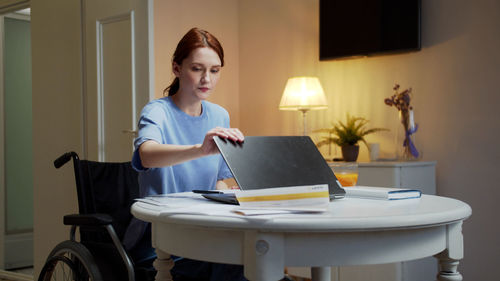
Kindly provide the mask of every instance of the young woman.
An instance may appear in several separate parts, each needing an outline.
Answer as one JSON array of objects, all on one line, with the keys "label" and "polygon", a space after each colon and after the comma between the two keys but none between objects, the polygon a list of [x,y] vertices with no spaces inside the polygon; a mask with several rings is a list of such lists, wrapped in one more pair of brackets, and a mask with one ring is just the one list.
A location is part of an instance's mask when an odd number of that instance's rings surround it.
[{"label": "young woman", "polygon": [[[134,141],[135,149],[132,161],[133,166],[139,172],[140,196],[190,191],[194,189],[223,189],[228,188],[222,180],[233,177],[213,141],[214,135],[240,142],[244,140],[243,134],[237,128],[230,128],[229,115],[225,109],[205,100],[211,95],[219,80],[221,68],[224,64],[224,56],[222,46],[216,38],[208,32],[194,27],[186,33],[178,44],[173,56],[172,67],[175,79],[165,91],[168,96],[152,101],[145,106],[141,113],[138,136]],[[242,266],[217,264],[174,257],[175,264],[171,271],[173,280],[245,280]],[[150,226],[135,219],[129,227],[124,241],[134,260],[140,263],[155,256],[151,247]],[[157,262],[154,266],[160,266]]]}]

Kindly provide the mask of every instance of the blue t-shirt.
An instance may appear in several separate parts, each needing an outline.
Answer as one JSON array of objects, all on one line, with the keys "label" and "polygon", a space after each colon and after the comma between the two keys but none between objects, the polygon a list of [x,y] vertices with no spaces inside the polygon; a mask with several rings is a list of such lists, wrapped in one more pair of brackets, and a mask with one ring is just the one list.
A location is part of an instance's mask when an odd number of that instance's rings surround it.
[{"label": "blue t-shirt", "polygon": [[[207,132],[211,129],[217,127],[224,127],[229,128],[229,113],[223,108],[215,104],[202,100],[202,114],[195,117],[188,115],[177,107],[170,97],[165,97],[150,102],[143,108],[139,122],[138,136],[134,142],[135,149],[132,160],[132,165],[139,173],[140,196],[181,192],[196,189],[215,189],[217,180],[233,177],[225,162],[220,154],[207,156],[172,166],[157,168],[146,168],[142,166],[138,151],[139,145],[148,140],[153,140],[161,144],[192,145],[202,143]],[[128,250],[135,246],[144,233],[146,223],[133,217],[126,231],[123,243]]]},{"label": "blue t-shirt", "polygon": [[200,116],[190,116],[178,108],[169,96],[149,102],[141,112],[138,135],[134,142],[135,149],[132,161],[133,167],[140,172],[139,175],[140,195],[143,196],[190,191],[194,189],[214,189],[218,180],[233,177],[220,154],[207,156],[196,159],[172,166],[146,169],[141,164],[138,148],[144,141],[153,140],[161,144],[188,145],[201,144],[209,130],[219,126],[229,128],[229,113],[223,108],[215,104],[202,100],[202,112]]}]

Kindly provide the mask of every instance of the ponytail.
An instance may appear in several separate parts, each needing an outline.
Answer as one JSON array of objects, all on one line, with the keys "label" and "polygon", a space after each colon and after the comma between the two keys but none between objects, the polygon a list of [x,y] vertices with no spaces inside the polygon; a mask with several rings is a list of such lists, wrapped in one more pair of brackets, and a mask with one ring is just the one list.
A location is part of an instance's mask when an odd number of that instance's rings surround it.
[{"label": "ponytail", "polygon": [[178,92],[180,84],[179,82],[179,78],[177,76],[172,82],[164,91],[163,90],[164,97],[167,92],[168,94],[168,96],[172,96]]}]

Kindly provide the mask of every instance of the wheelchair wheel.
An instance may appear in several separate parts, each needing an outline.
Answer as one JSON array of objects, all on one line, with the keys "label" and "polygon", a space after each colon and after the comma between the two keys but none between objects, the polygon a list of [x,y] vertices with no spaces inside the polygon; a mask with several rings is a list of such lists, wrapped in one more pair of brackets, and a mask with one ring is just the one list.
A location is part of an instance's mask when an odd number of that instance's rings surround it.
[{"label": "wheelchair wheel", "polygon": [[44,266],[41,271],[38,281],[64,280],[81,281],[102,281],[101,273],[92,255],[86,247],[74,241],[69,240],[60,243],[51,251]]}]

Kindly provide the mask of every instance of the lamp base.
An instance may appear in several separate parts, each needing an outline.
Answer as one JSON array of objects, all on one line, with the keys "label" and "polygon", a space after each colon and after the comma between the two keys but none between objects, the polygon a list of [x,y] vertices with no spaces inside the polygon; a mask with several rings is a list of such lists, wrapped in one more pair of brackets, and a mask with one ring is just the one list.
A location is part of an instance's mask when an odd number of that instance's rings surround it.
[{"label": "lamp base", "polygon": [[301,110],[303,117],[303,136],[306,136],[307,134],[306,115],[309,110],[310,109],[299,109],[300,112]]}]

